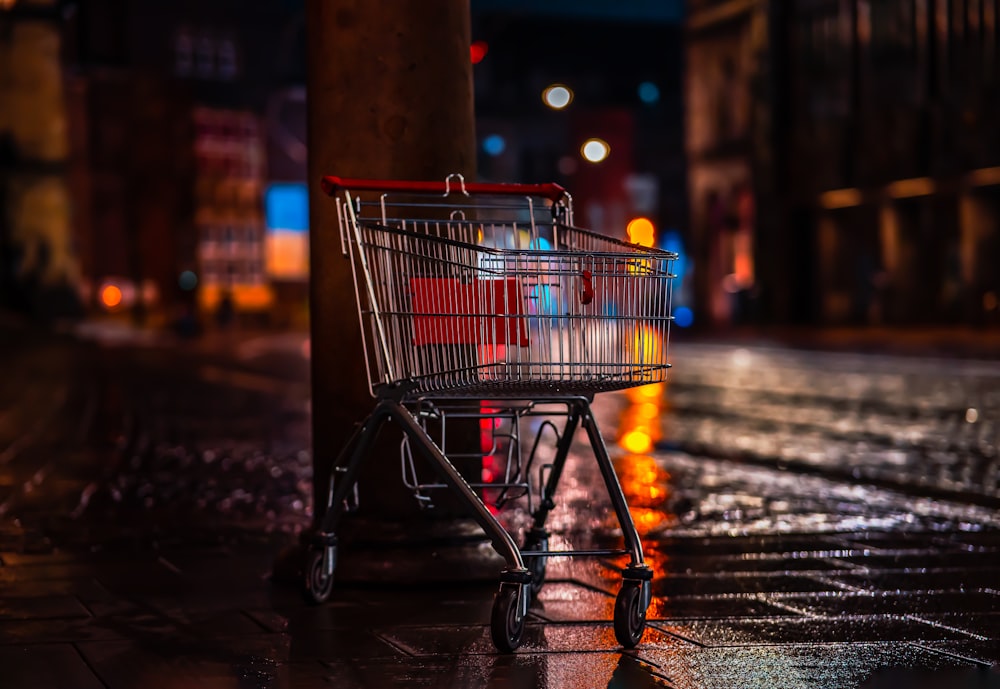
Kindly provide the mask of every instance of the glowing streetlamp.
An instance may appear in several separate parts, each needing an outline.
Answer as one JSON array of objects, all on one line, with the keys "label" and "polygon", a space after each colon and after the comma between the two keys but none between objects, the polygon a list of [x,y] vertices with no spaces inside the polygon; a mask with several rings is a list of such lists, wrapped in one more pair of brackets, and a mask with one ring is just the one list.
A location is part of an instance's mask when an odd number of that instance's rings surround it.
[{"label": "glowing streetlamp", "polygon": [[555,110],[561,110],[568,106],[573,100],[573,91],[567,86],[560,84],[552,84],[543,91],[542,98],[544,103],[549,107]]},{"label": "glowing streetlamp", "polygon": [[598,138],[592,138],[585,141],[581,148],[581,154],[586,160],[592,163],[599,163],[606,159],[610,153],[610,147],[606,141]]}]

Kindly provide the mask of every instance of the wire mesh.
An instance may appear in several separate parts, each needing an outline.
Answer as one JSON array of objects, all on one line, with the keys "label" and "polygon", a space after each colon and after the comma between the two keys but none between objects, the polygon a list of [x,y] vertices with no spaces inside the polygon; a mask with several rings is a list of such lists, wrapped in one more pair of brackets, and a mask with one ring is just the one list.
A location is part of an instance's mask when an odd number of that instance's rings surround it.
[{"label": "wire mesh", "polygon": [[[544,228],[533,222],[524,231],[515,223],[450,220],[410,220],[395,227],[354,217],[352,222],[356,284],[373,395],[391,388],[403,388],[406,394],[513,396],[528,397],[589,394],[664,380],[667,368],[673,254],[639,247],[553,221]],[[487,237],[501,248],[481,244]]]}]

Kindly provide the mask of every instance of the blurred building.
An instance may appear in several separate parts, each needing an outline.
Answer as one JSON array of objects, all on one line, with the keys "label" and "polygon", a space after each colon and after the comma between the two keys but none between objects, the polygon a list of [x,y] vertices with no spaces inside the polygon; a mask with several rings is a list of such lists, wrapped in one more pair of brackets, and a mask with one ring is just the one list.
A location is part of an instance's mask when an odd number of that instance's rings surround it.
[{"label": "blurred building", "polygon": [[[267,0],[250,4],[229,0],[0,0],[0,16],[33,22],[39,4],[46,6],[44,20],[58,47],[47,52],[53,96],[50,111],[62,124],[66,141],[55,165],[64,188],[58,235],[68,262],[64,277],[91,313],[116,313],[156,322],[219,315],[284,322],[306,314],[308,268],[305,178],[305,32],[302,0]],[[577,223],[624,239],[629,221],[641,216],[653,220],[654,240],[677,249],[688,222],[682,110],[683,4],[678,0],[632,0],[618,4],[595,0],[472,0],[474,70],[480,177],[494,181],[561,182],[575,195]],[[570,100],[562,105],[542,100],[546,89],[558,83],[566,89]],[[583,147],[588,140],[603,153],[590,160]]]},{"label": "blurred building", "polygon": [[54,0],[39,0],[25,5],[6,0],[0,3],[0,307],[49,318],[75,315],[78,310],[76,290],[80,272],[73,245],[68,167],[71,146],[67,123],[67,103],[61,59],[62,7]]},{"label": "blurred building", "polygon": [[[297,117],[305,74],[302,2],[271,0],[248,5],[234,1],[101,0],[36,2],[8,0],[0,4],[0,20],[17,27],[44,26],[52,35],[48,52],[37,44],[33,53],[50,56],[60,101],[47,110],[58,113],[67,142],[59,164],[68,188],[64,232],[77,268],[71,280],[88,311],[131,314],[140,320],[168,321],[217,314],[222,304],[233,318],[283,321],[291,308],[305,313],[307,269],[303,238],[292,247],[297,266],[284,259],[282,275],[270,275],[265,207],[266,191],[272,183],[305,183],[304,119]],[[32,57],[26,53],[8,63],[14,72],[30,70]]]},{"label": "blurred building", "polygon": [[920,324],[998,322],[1000,235],[1000,102],[1000,56],[997,45],[1000,4],[993,0],[799,0],[786,2],[705,0],[688,5],[687,149],[691,176],[691,210],[696,262],[703,267],[697,297],[720,324],[749,319],[785,322]]}]

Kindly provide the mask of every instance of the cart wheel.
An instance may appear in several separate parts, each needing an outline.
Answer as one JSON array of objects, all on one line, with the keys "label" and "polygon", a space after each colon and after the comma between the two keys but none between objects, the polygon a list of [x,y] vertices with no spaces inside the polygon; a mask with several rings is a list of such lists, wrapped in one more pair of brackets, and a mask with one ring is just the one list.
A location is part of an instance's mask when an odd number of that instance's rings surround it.
[{"label": "cart wheel", "polygon": [[635,648],[643,634],[646,623],[646,611],[642,603],[642,587],[644,582],[625,580],[617,596],[614,609],[614,630],[616,638],[621,645],[626,648]]},{"label": "cart wheel", "polygon": [[491,618],[491,634],[494,645],[500,652],[510,653],[516,650],[522,643],[525,623],[525,618],[521,616],[519,602],[519,584],[502,583],[494,601]]},{"label": "cart wheel", "polygon": [[333,588],[333,575],[325,573],[324,564],[324,549],[320,547],[309,547],[306,552],[303,571],[304,577],[304,596],[308,604],[321,604],[329,598]]},{"label": "cart wheel", "polygon": [[[527,568],[531,573],[530,592],[533,600],[537,597],[545,581],[548,557],[532,557],[530,558],[525,558]],[[543,551],[548,550],[548,536],[538,536],[530,535],[526,537],[524,546],[522,548],[522,552]]]}]

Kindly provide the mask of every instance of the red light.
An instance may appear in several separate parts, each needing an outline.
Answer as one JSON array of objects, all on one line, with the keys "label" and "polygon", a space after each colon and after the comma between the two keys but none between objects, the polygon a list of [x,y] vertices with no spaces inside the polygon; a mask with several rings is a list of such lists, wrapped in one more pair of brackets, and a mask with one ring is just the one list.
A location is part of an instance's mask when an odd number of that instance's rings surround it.
[{"label": "red light", "polygon": [[123,300],[123,295],[122,291],[117,285],[111,284],[107,284],[102,289],[100,294],[101,300],[105,307],[109,309],[114,309],[120,306]]},{"label": "red light", "polygon": [[474,41],[470,47],[470,56],[472,64],[478,64],[484,59],[488,51],[488,43],[484,41]]}]

